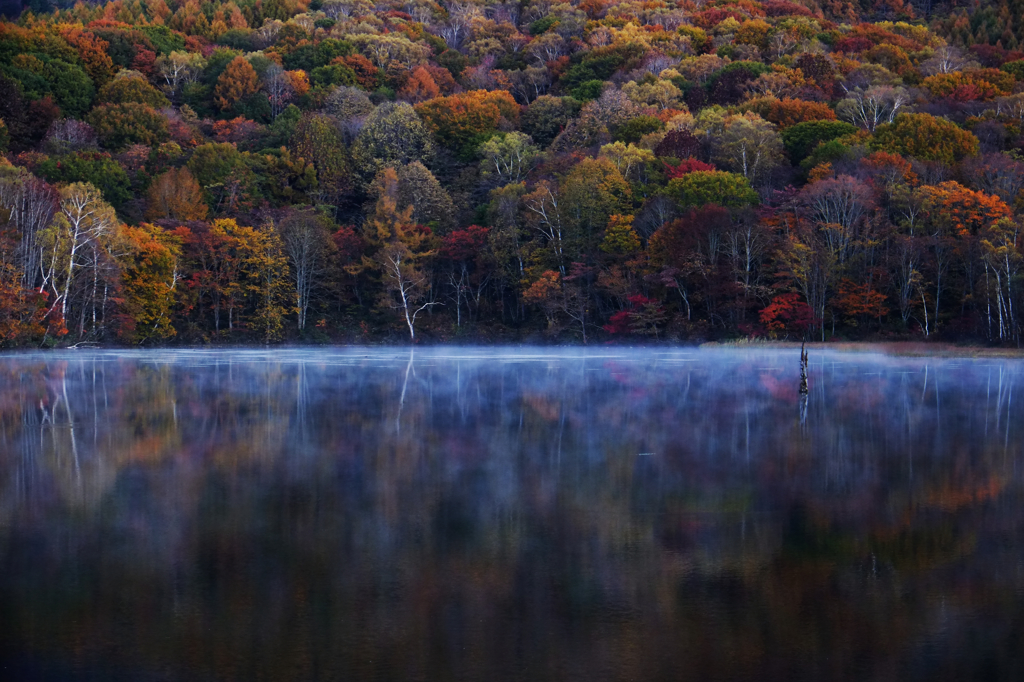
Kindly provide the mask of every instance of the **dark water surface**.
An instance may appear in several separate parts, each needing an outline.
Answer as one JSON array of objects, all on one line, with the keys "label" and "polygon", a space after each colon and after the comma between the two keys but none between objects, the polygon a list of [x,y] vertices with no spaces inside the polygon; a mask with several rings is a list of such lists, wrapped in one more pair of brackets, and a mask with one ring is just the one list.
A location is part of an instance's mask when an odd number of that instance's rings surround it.
[{"label": "dark water surface", "polygon": [[812,351],[808,404],[800,406],[798,350],[546,351],[337,349],[333,350],[73,352],[0,356],[0,680],[1024,680],[1024,489],[1021,472],[1024,365],[1019,361],[917,358]]}]

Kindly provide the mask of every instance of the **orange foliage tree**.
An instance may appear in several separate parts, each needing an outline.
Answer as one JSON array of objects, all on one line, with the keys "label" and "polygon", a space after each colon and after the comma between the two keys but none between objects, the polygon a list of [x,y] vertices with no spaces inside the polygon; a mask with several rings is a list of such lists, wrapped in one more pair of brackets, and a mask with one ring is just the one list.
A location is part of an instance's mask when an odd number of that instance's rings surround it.
[{"label": "orange foliage tree", "polygon": [[214,100],[222,110],[228,110],[241,100],[259,91],[260,87],[260,82],[255,70],[248,61],[241,56],[237,56],[229,63],[217,81],[214,91]]},{"label": "orange foliage tree", "polygon": [[113,77],[114,71],[114,64],[108,52],[109,43],[90,32],[75,28],[67,30],[63,34],[64,39],[78,51],[78,55],[85,70],[93,80],[97,87],[101,87]]},{"label": "orange foliage tree", "polygon": [[442,143],[458,148],[463,148],[477,136],[496,129],[502,117],[510,121],[518,120],[519,106],[507,91],[494,91],[476,90],[449,96],[437,97],[417,105],[416,110],[427,125]]},{"label": "orange foliage tree", "polygon": [[1011,74],[995,69],[977,69],[979,70],[935,74],[923,80],[922,85],[930,91],[933,96],[949,98],[958,101],[986,100],[1010,94],[1014,90],[1015,80]]},{"label": "orange foliage tree", "polygon": [[429,72],[424,67],[417,67],[412,73],[406,83],[398,94],[400,98],[413,103],[417,103],[437,97],[440,93],[440,89]]},{"label": "orange foliage tree", "polygon": [[857,317],[872,318],[881,318],[888,313],[888,307],[884,304],[888,296],[876,290],[871,281],[858,283],[848,278],[843,278],[839,284],[837,297],[833,302],[836,307],[848,317],[855,326]]},{"label": "orange foliage tree", "polygon": [[960,237],[977,234],[1000,219],[1010,217],[1012,213],[1009,207],[998,197],[967,188],[954,181],[947,181],[938,185],[922,187],[917,191],[928,214],[928,220],[933,224],[945,230],[948,234]]},{"label": "orange foliage tree", "polygon": [[44,320],[46,313],[45,294],[21,287],[21,272],[4,258],[0,265],[0,347],[14,347],[43,336],[45,332]]},{"label": "orange foliage tree", "polygon": [[775,124],[780,128],[785,128],[802,122],[818,120],[836,120],[836,114],[827,104],[818,102],[810,102],[797,99],[786,98],[772,103],[764,117],[767,120]]},{"label": "orange foliage tree", "polygon": [[523,292],[524,303],[538,305],[545,315],[548,329],[552,330],[555,326],[557,314],[561,307],[561,290],[560,273],[550,270],[542,272],[540,277]]},{"label": "orange foliage tree", "polygon": [[155,178],[148,192],[148,207],[146,213],[148,219],[171,218],[183,221],[201,220],[206,217],[208,208],[203,199],[202,189],[187,168],[171,169]]}]

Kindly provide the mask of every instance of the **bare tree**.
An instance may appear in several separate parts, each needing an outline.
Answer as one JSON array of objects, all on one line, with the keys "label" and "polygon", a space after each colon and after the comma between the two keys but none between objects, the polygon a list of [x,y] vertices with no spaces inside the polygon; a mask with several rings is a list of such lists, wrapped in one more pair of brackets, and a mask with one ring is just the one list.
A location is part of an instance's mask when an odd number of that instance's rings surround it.
[{"label": "bare tree", "polygon": [[279,228],[286,252],[291,262],[298,320],[298,328],[300,332],[306,328],[308,309],[329,267],[329,258],[333,247],[324,217],[315,215],[308,211],[294,213],[283,220]]},{"label": "bare tree", "polygon": [[897,88],[882,85],[870,87],[866,89],[847,89],[847,96],[839,102],[836,108],[839,117],[861,127],[873,132],[879,124],[892,123],[898,112],[909,104],[910,98],[907,92],[901,88]]},{"label": "bare tree", "polygon": [[825,179],[808,186],[803,193],[803,198],[809,214],[815,223],[819,225],[822,236],[831,255],[840,263],[846,262],[853,246],[859,237],[858,226],[872,206],[871,190],[866,184],[850,176],[842,175],[836,178]]},{"label": "bare tree", "polygon": [[9,213],[9,220],[21,236],[16,254],[17,264],[21,272],[22,287],[26,289],[34,288],[38,278],[40,262],[39,239],[40,233],[49,226],[57,206],[57,193],[46,183],[21,169],[10,168],[0,171],[0,206]]},{"label": "bare tree", "polygon": [[263,86],[271,105],[272,117],[276,118],[284,109],[294,92],[290,79],[282,67],[276,64],[272,64],[267,69],[263,77]]},{"label": "bare tree", "polygon": [[186,51],[175,51],[166,56],[162,56],[156,61],[157,70],[164,79],[165,83],[164,87],[172,99],[176,98],[182,87],[186,84],[194,82],[200,77],[206,65],[206,61],[200,54]]},{"label": "bare tree", "polygon": [[391,306],[402,310],[410,335],[410,340],[415,343],[415,324],[417,316],[430,307],[444,304],[430,300],[431,287],[427,277],[417,262],[417,258],[403,242],[396,240],[384,246],[379,256],[382,267],[383,277],[386,287],[386,294],[390,295]]},{"label": "bare tree", "polygon": [[921,68],[927,75],[944,74],[960,71],[969,66],[970,62],[957,47],[947,45],[939,47],[935,50],[933,56],[922,63]]},{"label": "bare tree", "polygon": [[60,154],[72,152],[84,149],[92,149],[96,147],[97,141],[96,135],[91,126],[84,122],[73,119],[61,119],[52,123],[46,134],[44,146],[53,153]]}]

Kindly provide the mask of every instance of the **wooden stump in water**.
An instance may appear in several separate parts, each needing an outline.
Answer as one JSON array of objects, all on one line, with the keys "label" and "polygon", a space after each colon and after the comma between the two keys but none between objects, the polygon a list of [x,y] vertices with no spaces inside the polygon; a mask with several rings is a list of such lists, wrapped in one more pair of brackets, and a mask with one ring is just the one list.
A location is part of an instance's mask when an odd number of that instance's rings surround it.
[{"label": "wooden stump in water", "polygon": [[801,395],[807,395],[808,393],[807,371],[808,365],[808,355],[805,349],[805,342],[801,345],[800,366],[800,388],[799,390]]}]

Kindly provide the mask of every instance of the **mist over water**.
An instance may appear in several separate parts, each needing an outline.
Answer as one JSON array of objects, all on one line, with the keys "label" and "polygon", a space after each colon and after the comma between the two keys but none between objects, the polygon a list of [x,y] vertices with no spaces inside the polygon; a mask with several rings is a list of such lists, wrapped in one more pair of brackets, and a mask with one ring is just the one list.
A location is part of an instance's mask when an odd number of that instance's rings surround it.
[{"label": "mist over water", "polygon": [[1024,675],[1024,507],[1020,408],[1024,363],[1011,360],[917,358],[811,351],[807,404],[800,401],[798,350],[475,349],[471,348],[24,352],[0,356],[0,678],[50,680],[888,680],[1021,679]]}]

